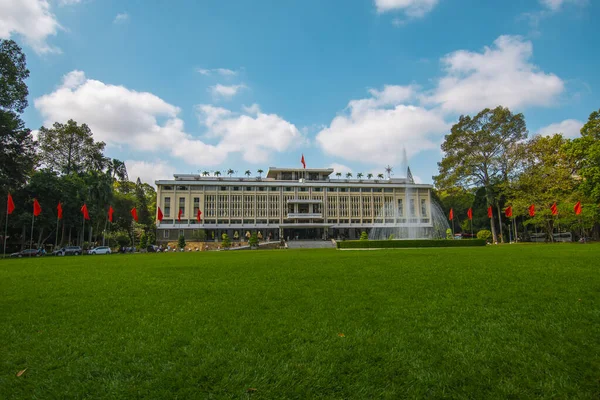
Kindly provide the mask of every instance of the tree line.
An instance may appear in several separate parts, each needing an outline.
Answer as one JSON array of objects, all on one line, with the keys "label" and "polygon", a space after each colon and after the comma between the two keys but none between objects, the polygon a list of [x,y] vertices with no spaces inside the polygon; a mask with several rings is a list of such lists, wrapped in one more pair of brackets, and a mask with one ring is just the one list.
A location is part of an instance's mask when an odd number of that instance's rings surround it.
[{"label": "tree line", "polygon": [[[500,106],[494,109],[485,109],[474,116],[461,116],[441,145],[444,157],[438,164],[439,174],[434,176],[435,190],[434,195],[447,211],[451,209],[459,216],[459,230],[470,233],[471,225],[466,213],[469,208],[473,209],[473,226],[475,231],[490,229],[494,241],[508,241],[511,222],[516,224],[519,238],[525,239],[533,233],[545,233],[547,240],[553,241],[553,232],[571,232],[576,237],[592,237],[597,240],[600,235],[600,109],[591,113],[587,122],[581,129],[579,138],[569,139],[558,132],[550,136],[536,135],[530,138],[523,114],[514,114],[508,109]],[[513,221],[506,217],[505,210],[508,206],[512,208]],[[581,213],[577,216],[574,207],[580,201]],[[535,215],[531,217],[529,211],[530,206],[535,205]],[[490,205],[494,211],[491,218],[487,217]],[[551,208],[556,203],[557,212],[552,212]]]},{"label": "tree line", "polygon": [[[108,242],[112,245],[126,246],[132,243],[153,242],[155,233],[154,216],[156,208],[156,193],[153,187],[140,181],[130,182],[124,161],[104,156],[105,143],[94,140],[92,132],[87,125],[71,120],[65,123],[56,122],[51,127],[40,127],[36,141],[20,117],[28,105],[27,99],[28,89],[25,81],[29,76],[25,56],[17,43],[12,40],[0,40],[0,207],[7,211],[7,201],[9,192],[16,207],[8,217],[4,211],[0,215],[3,236],[6,225],[9,250],[46,244],[82,244]],[[42,212],[36,217],[33,243],[29,243],[34,199],[38,199]],[[83,229],[81,209],[83,204],[87,204],[90,220]],[[114,211],[112,224],[108,220],[108,210],[111,205]],[[134,221],[130,211],[135,206],[139,221]],[[62,219],[58,219],[58,203],[62,206]]]}]

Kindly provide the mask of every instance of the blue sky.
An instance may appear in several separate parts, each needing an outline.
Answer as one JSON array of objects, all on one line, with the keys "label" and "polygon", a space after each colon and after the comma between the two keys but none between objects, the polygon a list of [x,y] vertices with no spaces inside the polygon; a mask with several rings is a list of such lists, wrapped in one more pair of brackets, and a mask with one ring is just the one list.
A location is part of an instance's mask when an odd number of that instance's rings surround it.
[{"label": "blue sky", "polygon": [[443,137],[461,114],[474,114],[486,107],[501,105],[525,114],[530,134],[562,132],[573,138],[592,111],[600,107],[600,55],[597,51],[599,2],[580,0],[541,0],[486,2],[472,0],[234,1],[219,1],[0,0],[0,38],[13,38],[21,44],[28,59],[30,104],[23,117],[31,129],[72,118],[91,127],[96,139],[106,141],[108,156],[126,160],[131,176],[150,182],[173,174],[232,169],[242,172],[272,166],[299,166],[302,153],[309,167],[332,167],[342,172],[379,173],[389,163],[399,175],[403,147],[408,151],[412,173],[427,184],[436,173]]}]

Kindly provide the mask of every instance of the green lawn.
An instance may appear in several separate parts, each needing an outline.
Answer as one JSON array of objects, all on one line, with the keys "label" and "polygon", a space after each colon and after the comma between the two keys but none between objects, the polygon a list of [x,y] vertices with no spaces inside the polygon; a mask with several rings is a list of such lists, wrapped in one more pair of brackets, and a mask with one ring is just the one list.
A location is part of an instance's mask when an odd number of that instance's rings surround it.
[{"label": "green lawn", "polygon": [[306,250],[93,256],[0,261],[0,399],[109,398],[183,399],[192,398],[274,399],[293,398],[470,398],[475,399],[578,398],[600,398],[600,245],[508,245],[500,247],[362,251]]}]

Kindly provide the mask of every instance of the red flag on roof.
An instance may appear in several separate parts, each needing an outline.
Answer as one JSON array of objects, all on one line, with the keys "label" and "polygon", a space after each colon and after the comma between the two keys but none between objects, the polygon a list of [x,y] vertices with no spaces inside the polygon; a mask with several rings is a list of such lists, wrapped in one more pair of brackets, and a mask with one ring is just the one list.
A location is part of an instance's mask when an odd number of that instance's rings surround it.
[{"label": "red flag on roof", "polygon": [[197,212],[196,218],[198,222],[201,222],[201,217],[202,211],[201,213],[200,209],[198,209]]},{"label": "red flag on roof", "polygon": [[88,211],[87,205],[84,203],[85,204],[81,207],[81,211],[85,220],[90,220],[90,217]]},{"label": "red flag on roof", "polygon": [[449,214],[449,220],[453,220],[454,215],[453,214],[453,210],[451,207]]},{"label": "red flag on roof", "polygon": [[57,206],[57,217],[58,219],[62,219],[63,217],[63,213],[62,204],[59,202]]},{"label": "red flag on roof", "polygon": [[158,208],[157,215],[157,219],[160,223],[163,219],[163,214],[159,206]]},{"label": "red flag on roof", "polygon": [[512,207],[510,206],[505,209],[505,213],[506,217],[510,217],[509,218],[513,216],[513,214]]},{"label": "red flag on roof", "polygon": [[7,214],[9,214],[9,215],[14,211],[15,207],[11,194],[9,192],[7,200]]},{"label": "red flag on roof", "polygon": [[135,207],[133,207],[130,212],[131,212],[131,214],[133,218],[137,223],[138,221],[138,216],[137,211]]},{"label": "red flag on roof", "polygon": [[303,168],[306,168],[305,160],[303,155],[302,153],[301,162],[303,166]]},{"label": "red flag on roof", "polygon": [[39,216],[42,210],[42,209],[37,199],[34,198],[33,205],[33,212],[34,216]]},{"label": "red flag on roof", "polygon": [[533,204],[528,208],[529,214],[530,217],[534,217],[535,215],[535,205]]},{"label": "red flag on roof", "polygon": [[113,216],[114,210],[111,205],[110,207],[109,205],[108,215],[108,219],[112,224],[113,220]]},{"label": "red flag on roof", "polygon": [[552,216],[553,215],[558,215],[558,209],[556,203],[556,201],[551,207]]},{"label": "red flag on roof", "polygon": [[489,206],[487,212],[488,218],[490,218],[490,220],[493,216],[492,210],[492,206]]},{"label": "red flag on roof", "polygon": [[575,204],[574,209],[576,215],[580,215],[582,211],[582,209],[581,202],[579,201]]},{"label": "red flag on roof", "polygon": [[473,219],[473,213],[472,208],[469,208],[467,212],[468,219],[471,220]]}]

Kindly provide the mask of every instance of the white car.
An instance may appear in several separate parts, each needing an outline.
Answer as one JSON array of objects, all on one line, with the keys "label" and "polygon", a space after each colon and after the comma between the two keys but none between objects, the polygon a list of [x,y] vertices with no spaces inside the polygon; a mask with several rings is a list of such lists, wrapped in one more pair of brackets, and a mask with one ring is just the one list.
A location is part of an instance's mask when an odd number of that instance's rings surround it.
[{"label": "white car", "polygon": [[107,246],[99,246],[89,250],[89,254],[91,255],[102,254],[111,254],[111,251],[109,247]]}]

